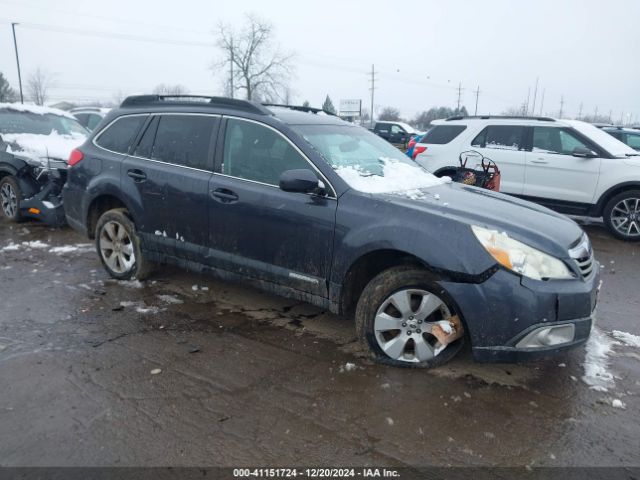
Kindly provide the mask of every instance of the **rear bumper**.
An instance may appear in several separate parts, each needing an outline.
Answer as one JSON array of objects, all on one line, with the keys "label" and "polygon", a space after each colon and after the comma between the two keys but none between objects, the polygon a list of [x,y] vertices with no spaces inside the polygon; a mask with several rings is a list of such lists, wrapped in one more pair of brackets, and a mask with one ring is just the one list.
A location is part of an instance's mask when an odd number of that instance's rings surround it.
[{"label": "rear bumper", "polygon": [[[474,359],[483,362],[519,362],[553,355],[583,344],[589,338],[599,287],[599,265],[594,261],[594,273],[587,279],[536,281],[521,277],[503,269],[497,271],[492,277],[480,284],[444,282],[440,283],[452,297],[463,320],[471,342]],[[562,343],[532,348],[518,348],[518,343],[534,330],[559,325],[573,325],[574,337]]]}]

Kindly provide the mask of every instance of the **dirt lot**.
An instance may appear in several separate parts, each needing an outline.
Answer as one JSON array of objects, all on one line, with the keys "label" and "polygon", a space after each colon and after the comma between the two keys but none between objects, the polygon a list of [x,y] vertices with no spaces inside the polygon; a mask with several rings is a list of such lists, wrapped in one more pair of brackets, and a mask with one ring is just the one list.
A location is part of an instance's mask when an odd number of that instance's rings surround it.
[{"label": "dirt lot", "polygon": [[[32,223],[15,226],[0,222],[0,466],[103,466],[376,465],[380,466],[469,465],[559,465],[638,466],[640,462],[640,349],[619,341],[606,356],[614,329],[640,335],[638,281],[640,246],[615,241],[598,225],[587,227],[603,267],[603,286],[598,313],[598,329],[589,356],[583,347],[560,357],[524,365],[475,365],[466,351],[448,366],[432,371],[396,369],[373,364],[356,344],[353,325],[316,308],[166,267],[145,283],[109,281],[88,241],[68,229],[54,230]],[[602,391],[595,390],[585,383],[585,376]]]}]

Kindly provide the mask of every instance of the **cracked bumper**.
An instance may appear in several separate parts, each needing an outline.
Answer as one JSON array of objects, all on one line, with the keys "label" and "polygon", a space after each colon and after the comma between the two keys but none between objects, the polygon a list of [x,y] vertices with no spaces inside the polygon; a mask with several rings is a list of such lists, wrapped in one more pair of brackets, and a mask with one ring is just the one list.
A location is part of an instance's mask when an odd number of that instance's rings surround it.
[{"label": "cracked bumper", "polygon": [[[448,282],[440,282],[453,299],[465,323],[465,327],[470,337],[474,359],[483,362],[518,362],[548,356],[583,344],[589,338],[599,287],[599,265],[595,262],[594,273],[587,279],[536,281],[521,277],[502,269],[481,284],[471,284]],[[565,343],[535,348],[520,348],[516,346],[526,335],[539,328],[573,323],[575,331],[573,339]]]}]

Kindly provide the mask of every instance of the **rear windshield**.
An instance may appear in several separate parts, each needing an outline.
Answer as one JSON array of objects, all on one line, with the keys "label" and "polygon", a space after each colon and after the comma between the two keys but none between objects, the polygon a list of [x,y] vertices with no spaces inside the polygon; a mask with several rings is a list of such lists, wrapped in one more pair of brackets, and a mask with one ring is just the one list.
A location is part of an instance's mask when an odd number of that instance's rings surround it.
[{"label": "rear windshield", "polygon": [[435,144],[446,144],[450,142],[466,129],[466,126],[462,125],[436,125],[425,134],[420,142],[420,143]]}]

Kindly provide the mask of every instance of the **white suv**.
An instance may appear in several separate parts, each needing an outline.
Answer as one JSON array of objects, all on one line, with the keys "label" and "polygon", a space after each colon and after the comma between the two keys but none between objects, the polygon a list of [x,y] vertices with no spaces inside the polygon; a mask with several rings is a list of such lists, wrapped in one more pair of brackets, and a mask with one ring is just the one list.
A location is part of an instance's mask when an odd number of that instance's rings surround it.
[{"label": "white suv", "polygon": [[[419,152],[415,160],[429,171],[439,176],[450,175],[458,164],[458,156],[462,151],[474,150],[495,161],[502,172],[501,192],[536,202],[563,213],[603,218],[606,225],[615,236],[623,240],[640,241],[640,153],[590,124],[573,120],[561,120],[544,117],[513,117],[481,116],[477,117],[454,117],[433,122],[433,127],[414,148]],[[477,165],[466,165],[473,168]]]}]

